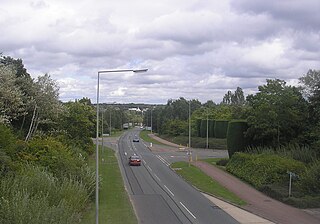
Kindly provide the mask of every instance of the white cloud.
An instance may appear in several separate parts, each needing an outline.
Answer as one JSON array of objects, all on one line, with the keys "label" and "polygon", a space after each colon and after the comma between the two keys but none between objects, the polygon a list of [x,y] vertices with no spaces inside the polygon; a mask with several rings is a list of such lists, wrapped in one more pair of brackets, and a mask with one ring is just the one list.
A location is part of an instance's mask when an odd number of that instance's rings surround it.
[{"label": "white cloud", "polygon": [[250,94],[256,91],[258,85],[264,84],[266,78],[281,78],[293,83],[310,69],[319,69],[320,65],[320,21],[318,12],[319,0],[296,1],[270,1],[260,2],[244,0],[189,1],[173,0],[153,1],[141,0],[93,1],[85,0],[81,1],[45,0],[2,0],[0,7],[0,23],[2,34],[0,38],[0,51],[7,55],[24,60],[25,66],[33,77],[47,72],[60,83],[60,99],[66,101],[77,98],[88,97],[95,101],[96,94],[97,72],[104,69],[135,68],[149,68],[149,72],[140,74],[124,73],[101,76],[101,100],[107,102],[148,102],[165,103],[167,99],[180,97],[195,98],[205,101],[212,99],[219,103],[227,90],[234,90],[238,85]]}]

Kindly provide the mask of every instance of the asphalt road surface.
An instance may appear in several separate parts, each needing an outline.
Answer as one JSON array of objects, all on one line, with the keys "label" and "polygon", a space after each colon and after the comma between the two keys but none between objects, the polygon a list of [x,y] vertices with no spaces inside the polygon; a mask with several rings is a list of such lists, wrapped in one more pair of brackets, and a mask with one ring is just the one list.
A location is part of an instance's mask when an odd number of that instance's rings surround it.
[{"label": "asphalt road surface", "polygon": [[[132,141],[135,135],[139,136],[139,130],[132,130],[127,132],[119,139],[118,146],[119,158],[121,162],[120,166],[125,177],[126,186],[134,205],[140,223],[147,224],[187,224],[192,223],[215,224],[232,224],[238,222],[211,202],[193,187],[187,183],[179,176],[175,172],[170,169],[168,160],[160,154],[152,153],[147,147],[143,141],[137,142]],[[140,155],[142,162],[141,166],[128,166],[128,157],[134,154]]]}]

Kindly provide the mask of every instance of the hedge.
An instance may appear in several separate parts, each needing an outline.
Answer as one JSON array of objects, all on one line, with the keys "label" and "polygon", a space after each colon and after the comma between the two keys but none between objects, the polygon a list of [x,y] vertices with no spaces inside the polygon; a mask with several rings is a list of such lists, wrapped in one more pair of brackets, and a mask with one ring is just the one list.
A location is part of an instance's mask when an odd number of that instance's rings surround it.
[{"label": "hedge", "polygon": [[200,137],[205,138],[207,135],[207,121],[208,120],[205,119],[201,120],[200,133]]},{"label": "hedge", "polygon": [[209,130],[208,129],[209,133],[208,134],[210,138],[214,138],[215,137],[214,134],[214,127],[215,121],[213,120],[209,120],[208,128]]},{"label": "hedge", "polygon": [[288,178],[287,170],[300,175],[306,170],[305,166],[302,162],[292,159],[270,154],[249,154],[237,152],[230,159],[226,168],[228,172],[229,172],[251,184],[258,189],[265,185],[282,182]]},{"label": "hedge", "polygon": [[196,125],[197,133],[197,137],[201,137],[201,130],[200,132],[201,128],[201,121],[203,120],[199,119],[196,119]]},{"label": "hedge", "polygon": [[228,125],[229,121],[225,120],[217,120],[215,121],[214,130],[214,136],[217,138],[226,138],[227,134]]},{"label": "hedge", "polygon": [[244,133],[247,129],[248,127],[247,122],[242,120],[232,120],[234,121],[230,121],[228,125],[227,138],[227,148],[230,158],[235,152],[239,152],[244,151],[247,143],[245,138]]}]

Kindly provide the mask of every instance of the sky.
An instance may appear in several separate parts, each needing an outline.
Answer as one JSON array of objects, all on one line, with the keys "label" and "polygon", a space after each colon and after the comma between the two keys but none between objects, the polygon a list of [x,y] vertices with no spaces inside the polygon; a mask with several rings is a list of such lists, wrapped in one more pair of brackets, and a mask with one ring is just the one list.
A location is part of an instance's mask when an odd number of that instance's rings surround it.
[{"label": "sky", "polygon": [[100,75],[100,102],[135,103],[146,103],[165,104],[167,100],[182,97],[189,99],[197,99],[204,103],[209,99],[219,104],[227,90],[235,91],[237,87],[241,87],[246,95],[255,93],[258,86],[266,83],[266,79],[282,78],[290,85],[298,85],[298,78],[303,76],[310,69],[320,70],[320,0],[271,0],[265,1],[251,0],[163,0],[159,1],[141,0],[0,0],[0,51],[6,56],[23,59],[24,65],[33,78],[48,73],[60,85],[60,98],[63,102],[88,97],[96,103],[97,73],[101,70],[149,68],[147,73],[105,73]]}]

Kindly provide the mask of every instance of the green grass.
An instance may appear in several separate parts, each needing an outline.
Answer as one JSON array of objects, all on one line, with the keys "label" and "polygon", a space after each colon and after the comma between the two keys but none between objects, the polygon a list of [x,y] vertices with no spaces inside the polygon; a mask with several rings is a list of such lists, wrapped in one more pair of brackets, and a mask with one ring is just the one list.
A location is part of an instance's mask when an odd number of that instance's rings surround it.
[{"label": "green grass", "polygon": [[[100,149],[100,161],[99,174],[101,178],[101,184],[99,194],[99,223],[103,224],[105,223],[120,224],[124,223],[133,224],[137,224],[138,222],[133,210],[132,206],[126,191],[124,187],[123,181],[115,155],[113,151],[105,147],[102,153]],[[83,224],[95,224],[95,204],[91,202],[84,217],[80,223]],[[95,159],[91,157],[89,165],[95,167]],[[103,157],[104,161],[101,161]]]},{"label": "green grass", "polygon": [[122,135],[125,131],[126,130],[116,130],[118,131],[113,131],[111,137],[118,137]]},{"label": "green grass", "polygon": [[186,162],[176,162],[171,165],[172,168],[177,170],[175,171],[180,175],[187,181],[200,190],[206,193],[217,196],[218,197],[230,202],[241,206],[246,204],[246,202],[241,199],[232,192],[230,191],[224,187],[207,175],[203,173],[200,169],[192,165],[191,166]]},{"label": "green grass", "polygon": [[200,160],[208,163],[211,165],[216,165],[216,163],[220,160],[224,158],[206,158],[208,159],[204,159]]},{"label": "green grass", "polygon": [[[174,136],[162,135],[158,137],[160,137],[176,144],[182,145],[186,146],[187,145],[189,141],[189,137],[187,136]],[[208,138],[209,149],[217,149],[226,150],[226,144],[227,146],[226,139]],[[194,148],[206,148],[206,138],[196,137],[191,137],[191,146]]]},{"label": "green grass", "polygon": [[156,140],[148,136],[149,133],[150,135],[150,131],[144,130],[140,132],[140,138],[141,138],[145,141],[151,143],[160,145],[164,145],[163,143],[159,142]]}]

